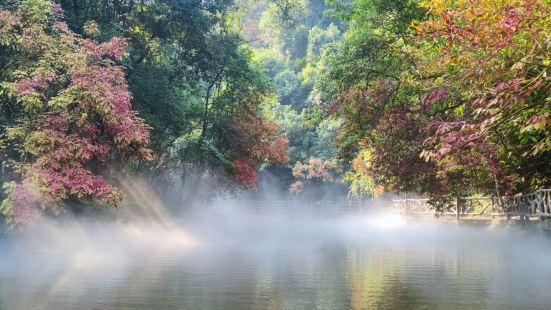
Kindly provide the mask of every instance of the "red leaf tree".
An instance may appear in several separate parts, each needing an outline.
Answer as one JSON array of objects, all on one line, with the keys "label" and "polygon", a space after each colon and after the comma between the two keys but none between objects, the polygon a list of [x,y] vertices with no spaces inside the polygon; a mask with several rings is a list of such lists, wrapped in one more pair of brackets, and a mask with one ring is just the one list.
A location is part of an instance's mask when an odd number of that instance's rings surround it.
[{"label": "red leaf tree", "polygon": [[59,6],[45,0],[22,3],[15,11],[0,11],[0,42],[6,50],[17,51],[1,85],[7,92],[13,108],[12,116],[15,120],[5,132],[5,143],[18,152],[13,158],[13,164],[20,179],[4,185],[7,196],[2,205],[2,210],[13,223],[27,222],[42,209],[58,210],[62,203],[69,199],[90,199],[113,204],[123,195],[101,175],[101,171],[116,158],[128,158],[137,157],[148,160],[152,155],[148,148],[149,128],[131,107],[131,95],[128,91],[123,68],[114,62],[124,56],[127,42],[124,38],[116,38],[104,43],[81,37],[72,32],[63,20],[63,11]]}]

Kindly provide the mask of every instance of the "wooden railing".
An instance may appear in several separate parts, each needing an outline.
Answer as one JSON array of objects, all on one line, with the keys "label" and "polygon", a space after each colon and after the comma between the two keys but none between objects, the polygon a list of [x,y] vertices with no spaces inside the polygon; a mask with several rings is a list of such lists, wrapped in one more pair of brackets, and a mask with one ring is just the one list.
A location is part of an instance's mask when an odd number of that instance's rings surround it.
[{"label": "wooden railing", "polygon": [[537,216],[542,218],[551,217],[551,189],[541,189],[535,192],[521,195],[494,197],[460,197],[449,203],[438,211],[431,205],[429,199],[401,199],[393,200],[394,206],[400,209],[402,213],[410,215],[415,214],[454,215],[458,217],[462,216],[491,215],[520,216],[524,217]]},{"label": "wooden railing", "polygon": [[[429,199],[401,199],[393,200],[393,207],[398,209],[403,215],[430,215],[463,217],[492,216],[505,216],[509,218],[513,216],[518,216],[522,219],[536,216],[540,219],[551,218],[551,189],[541,189],[536,192],[522,195],[495,197],[459,197],[452,202],[437,210],[432,206]],[[373,200],[334,200],[310,201],[276,200],[249,200],[241,201],[237,200],[230,204],[215,205],[214,209],[223,208],[229,205],[236,205],[240,208],[255,212],[298,212],[332,214],[340,214],[352,212],[363,212],[373,207]]]}]

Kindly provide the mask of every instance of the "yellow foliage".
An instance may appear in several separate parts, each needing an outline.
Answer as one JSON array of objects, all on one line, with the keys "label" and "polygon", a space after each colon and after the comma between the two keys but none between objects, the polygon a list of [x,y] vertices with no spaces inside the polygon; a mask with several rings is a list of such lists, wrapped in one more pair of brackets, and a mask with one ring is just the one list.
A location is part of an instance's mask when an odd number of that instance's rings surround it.
[{"label": "yellow foliage", "polygon": [[352,161],[352,170],[347,172],[344,177],[345,180],[350,182],[349,195],[355,197],[364,197],[368,196],[377,197],[381,196],[384,192],[384,187],[376,183],[370,170],[372,166],[372,151],[369,149],[362,149]]}]

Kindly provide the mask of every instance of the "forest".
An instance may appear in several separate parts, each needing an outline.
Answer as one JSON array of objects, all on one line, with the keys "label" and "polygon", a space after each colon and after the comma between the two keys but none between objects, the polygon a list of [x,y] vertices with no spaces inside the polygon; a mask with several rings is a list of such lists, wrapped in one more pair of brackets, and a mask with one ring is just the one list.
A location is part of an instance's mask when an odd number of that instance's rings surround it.
[{"label": "forest", "polygon": [[337,193],[345,199],[376,198],[386,193],[414,193],[430,198],[435,209],[457,196],[491,195],[500,197],[551,187],[551,0],[143,0],[0,0],[0,200],[0,228],[23,227],[39,216],[115,208],[131,194],[120,179],[127,177],[145,179],[167,204],[183,208],[223,195],[247,194],[257,198],[266,193],[312,200],[326,192]]}]

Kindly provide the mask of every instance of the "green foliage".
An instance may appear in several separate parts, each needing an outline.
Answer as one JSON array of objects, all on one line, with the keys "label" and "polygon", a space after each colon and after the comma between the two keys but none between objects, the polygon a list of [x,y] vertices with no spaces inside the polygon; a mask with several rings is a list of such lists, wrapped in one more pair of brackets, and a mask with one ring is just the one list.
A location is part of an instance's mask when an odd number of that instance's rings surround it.
[{"label": "green foliage", "polygon": [[300,114],[290,106],[281,104],[273,97],[264,103],[263,112],[267,118],[279,125],[281,133],[289,140],[289,144],[287,148],[289,156],[289,162],[293,164],[299,161],[305,162],[311,157],[316,157],[327,161],[336,155],[336,150],[332,146],[336,133],[341,124],[340,120],[332,119],[316,119],[312,121],[312,115],[319,111],[319,108],[314,107],[302,110]]},{"label": "green foliage", "polygon": [[[341,158],[351,161],[355,167],[349,174],[353,192],[378,185],[394,191],[414,191],[432,196],[437,200],[452,196],[479,193],[504,193],[533,190],[542,186],[549,186],[549,168],[542,163],[549,161],[548,143],[549,135],[548,124],[549,110],[547,81],[540,80],[547,72],[548,45],[549,35],[549,4],[544,1],[503,1],[498,4],[494,1],[392,1],[356,0],[349,4],[330,2],[337,8],[333,13],[349,21],[349,27],[343,39],[325,50],[320,61],[320,76],[314,87],[320,90],[320,101],[325,103],[334,116],[343,119],[343,128],[337,139]],[[361,158],[369,151],[369,165]]]},{"label": "green foliage", "polygon": [[5,198],[2,201],[0,205],[0,213],[4,218],[7,225],[11,228],[15,227],[16,223],[16,216],[14,208],[12,207],[15,203],[15,196],[16,182],[5,182],[2,186],[2,192]]},{"label": "green foliage", "polygon": [[[235,14],[231,1],[218,0],[209,2],[183,1],[157,1],[135,5],[131,3],[114,3],[94,2],[89,5],[77,5],[73,2],[62,3],[70,15],[70,24],[79,30],[88,18],[95,20],[102,29],[109,29],[106,34],[119,33],[132,39],[127,62],[129,87],[134,97],[134,105],[152,127],[152,148],[157,155],[156,159],[149,164],[143,165],[153,177],[162,177],[165,171],[180,171],[196,165],[219,173],[223,171],[232,174],[235,168],[232,162],[239,154],[228,144],[230,132],[225,129],[239,117],[255,111],[262,99],[269,91],[267,80],[238,33],[239,14]],[[98,10],[85,10],[94,7]]]},{"label": "green foliage", "polygon": [[149,138],[149,128],[131,107],[131,96],[128,91],[123,68],[115,63],[125,55],[127,43],[125,39],[116,37],[103,43],[80,37],[70,30],[64,21],[62,8],[45,0],[24,1],[11,9],[1,9],[2,22],[0,26],[1,50],[6,50],[12,59],[2,67],[1,83],[3,91],[0,102],[3,111],[7,116],[2,127],[2,143],[9,152],[2,154],[4,163],[9,163],[12,182],[7,182],[3,194],[2,212],[10,222],[19,224],[27,222],[44,209],[54,213],[59,211],[65,201],[83,199],[94,200],[113,205],[122,198],[122,192],[106,181],[104,170],[108,164],[115,165],[117,160],[126,161],[135,159],[148,160],[152,157],[147,145]]},{"label": "green foliage", "polygon": [[275,96],[270,97],[263,103],[263,112],[266,117],[279,125],[281,134],[288,139],[287,149],[289,156],[288,167],[293,167],[299,161],[306,162],[312,157],[329,160],[337,154],[332,143],[341,124],[340,120],[327,117],[319,97],[320,91],[314,87],[319,77],[320,56],[325,48],[341,38],[343,25],[340,21],[330,19],[323,13],[331,8],[319,0],[282,0],[256,2],[249,15],[245,14],[245,23],[248,27],[245,36],[258,39],[261,44],[256,41],[253,42],[255,58],[265,71],[275,92]]},{"label": "green foliage", "polygon": [[1,212],[8,221],[31,215],[21,204],[22,199],[56,213],[63,204],[80,200],[113,203],[123,194],[101,177],[114,170],[129,169],[147,175],[153,183],[169,185],[175,178],[184,179],[194,175],[226,180],[221,188],[256,187],[257,168],[273,165],[282,173],[295,168],[296,187],[348,180],[352,197],[377,196],[383,191],[414,191],[442,201],[458,195],[517,192],[551,185],[549,158],[551,153],[549,76],[550,60],[549,1],[429,0],[302,0],[230,1],[159,0],[136,3],[131,1],[59,0],[60,7],[45,0],[3,1],[0,8],[0,161],[8,163]]},{"label": "green foliage", "polygon": [[[404,1],[359,1],[352,1],[351,6],[341,7],[337,13],[349,21],[349,27],[343,39],[329,46],[322,54],[320,62],[320,78],[316,80],[315,89],[319,89],[319,101],[323,102],[334,116],[343,119],[342,129],[337,139],[339,150],[339,156],[354,165],[354,159],[368,148],[372,153],[370,171],[359,175],[369,176],[369,183],[378,184],[392,190],[418,191],[423,192],[435,184],[428,182],[432,175],[426,175],[428,167],[418,156],[424,140],[422,130],[424,118],[415,116],[411,101],[416,99],[417,86],[404,84],[409,68],[408,59],[404,52],[404,39],[410,34],[407,26],[410,22],[423,16],[423,11],[412,2]],[[354,179],[348,178],[355,187]]]},{"label": "green foliage", "polygon": [[[223,185],[254,187],[257,167],[267,163],[283,163],[287,157],[285,150],[286,141],[277,136],[278,126],[261,116],[259,106],[271,92],[270,81],[239,33],[231,1],[154,1],[145,3],[96,1],[92,0],[60,1],[61,7],[42,0],[30,0],[1,6],[0,39],[0,100],[2,131],[2,161],[10,160],[10,175],[5,180],[18,180],[14,189],[4,189],[2,213],[9,219],[20,218],[30,219],[35,213],[24,204],[57,210],[54,206],[98,199],[106,203],[115,203],[123,194],[100,178],[101,173],[128,169],[148,175],[149,179],[168,186],[174,176],[186,178],[191,170],[202,176],[235,176],[235,181]],[[149,126],[142,124],[136,113],[130,110],[130,101]],[[151,152],[143,147],[149,136],[151,130]]]}]

